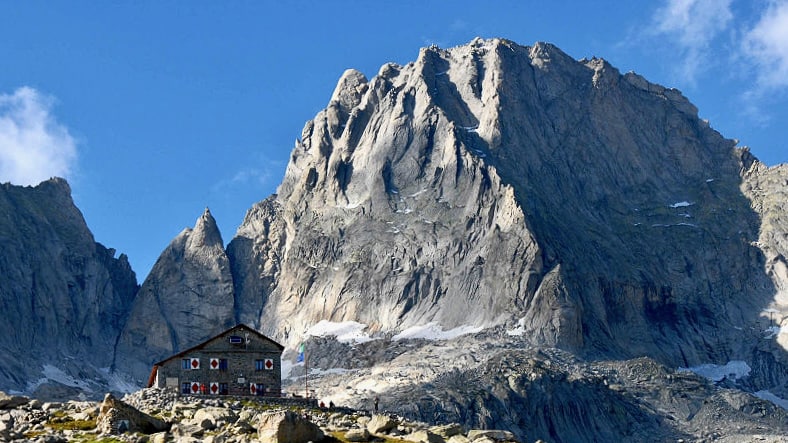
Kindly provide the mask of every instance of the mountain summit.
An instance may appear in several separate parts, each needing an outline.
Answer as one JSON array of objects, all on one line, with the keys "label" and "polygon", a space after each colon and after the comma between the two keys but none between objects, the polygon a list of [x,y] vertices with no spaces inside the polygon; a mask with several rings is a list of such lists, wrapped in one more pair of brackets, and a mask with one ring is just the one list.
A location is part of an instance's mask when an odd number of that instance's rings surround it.
[{"label": "mountain summit", "polygon": [[433,47],[422,49],[416,61],[404,66],[385,64],[371,81],[352,69],[343,74],[327,107],[304,126],[277,194],[252,208],[228,248],[243,319],[286,341],[321,320],[362,322],[372,331],[396,332],[433,322],[445,330],[517,325],[536,344],[562,347],[588,356],[627,357],[649,355],[676,366],[742,359],[755,363],[766,357],[753,348],[766,324],[763,311],[774,304],[777,288],[765,269],[767,260],[757,243],[761,220],[742,190],[743,175],[758,162],[697,117],[697,110],[679,91],[653,84],[635,73],[622,74],[602,58],[575,60],[550,43],[520,46],[504,39],[479,40],[448,50]]}]

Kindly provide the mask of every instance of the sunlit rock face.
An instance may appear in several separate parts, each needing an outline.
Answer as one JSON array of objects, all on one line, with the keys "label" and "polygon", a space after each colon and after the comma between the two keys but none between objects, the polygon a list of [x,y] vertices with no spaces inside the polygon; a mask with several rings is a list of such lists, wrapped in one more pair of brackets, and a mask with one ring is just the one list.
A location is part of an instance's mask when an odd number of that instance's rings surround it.
[{"label": "sunlit rock face", "polygon": [[770,187],[765,207],[745,188],[768,177],[785,177],[784,171],[769,170],[697,117],[697,109],[677,90],[654,85],[635,73],[622,74],[603,59],[574,60],[550,43],[521,46],[506,40],[479,40],[447,50],[434,47],[422,49],[416,61],[403,66],[387,64],[371,79],[352,69],[343,74],[327,107],[304,126],[277,194],[252,207],[227,250],[233,270],[238,317],[289,344],[299,340],[308,327],[321,320],[362,322],[372,331],[394,332],[433,321],[445,329],[466,326],[518,325],[534,344],[562,347],[587,356],[628,357],[647,355],[674,366],[743,359],[766,369],[785,357],[760,343],[770,320],[762,312],[774,305],[786,272],[777,240],[766,255],[758,242],[765,210],[777,215],[786,198]]}]

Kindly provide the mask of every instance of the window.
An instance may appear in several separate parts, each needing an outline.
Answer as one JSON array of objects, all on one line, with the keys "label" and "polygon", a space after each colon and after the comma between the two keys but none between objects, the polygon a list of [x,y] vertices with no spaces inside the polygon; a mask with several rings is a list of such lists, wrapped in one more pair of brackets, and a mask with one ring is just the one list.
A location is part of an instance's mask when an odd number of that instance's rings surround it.
[{"label": "window", "polygon": [[187,370],[191,369],[191,359],[182,359],[182,369]]},{"label": "window", "polygon": [[190,394],[191,392],[191,383],[189,382],[183,382],[181,385],[181,394]]},{"label": "window", "polygon": [[259,396],[263,396],[265,392],[265,388],[263,384],[259,383],[255,385],[255,389],[256,393],[255,395]]},{"label": "window", "polygon": [[222,395],[228,395],[229,391],[228,387],[228,383],[219,383],[219,394]]},{"label": "window", "polygon": [[255,360],[255,370],[257,371],[268,370],[272,370],[274,366],[273,359],[257,359],[259,360]]},{"label": "window", "polygon": [[228,370],[228,360],[226,359],[214,358],[210,358],[209,365],[209,369],[212,370],[219,370],[224,371]]}]

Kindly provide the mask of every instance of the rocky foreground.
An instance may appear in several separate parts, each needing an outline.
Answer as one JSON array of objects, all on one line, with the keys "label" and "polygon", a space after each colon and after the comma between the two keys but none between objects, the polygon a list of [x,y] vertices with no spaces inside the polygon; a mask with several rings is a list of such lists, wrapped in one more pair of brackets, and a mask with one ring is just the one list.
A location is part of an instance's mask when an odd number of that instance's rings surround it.
[{"label": "rocky foreground", "polygon": [[[184,397],[163,389],[144,389],[118,399],[108,393],[102,402],[75,401],[51,402],[0,393],[0,441],[75,442],[330,442],[445,443],[546,442],[788,442],[788,411],[742,390],[747,378],[728,373],[715,382],[686,370],[672,370],[647,357],[623,361],[583,361],[557,349],[512,349],[505,346],[488,350],[494,357],[470,370],[462,370],[482,346],[492,346],[491,342],[468,336],[452,341],[409,341],[386,347],[374,340],[354,347],[358,368],[318,372],[309,379],[313,394],[333,407],[317,407],[317,401],[291,397],[278,399]],[[344,359],[347,349],[325,338],[326,353],[313,355],[316,366],[329,366],[328,358]],[[385,349],[392,355],[377,357],[388,362],[369,369],[362,360]],[[380,394],[380,414],[374,413],[372,399]],[[436,377],[430,376],[430,368],[445,367]],[[292,391],[300,384],[298,376],[290,379]]]},{"label": "rocky foreground", "polygon": [[45,402],[20,396],[10,396],[0,392],[0,442],[29,441],[45,443],[76,442],[210,442],[217,443],[244,442],[263,442],[294,443],[303,442],[368,442],[372,441],[430,443],[488,443],[517,441],[513,433],[502,430],[465,430],[458,424],[435,425],[405,420],[395,415],[377,414],[346,408],[320,408],[305,399],[276,399],[270,400],[181,397],[172,392],[158,389],[145,389],[118,399],[107,393],[103,402],[70,401],[61,403]]}]

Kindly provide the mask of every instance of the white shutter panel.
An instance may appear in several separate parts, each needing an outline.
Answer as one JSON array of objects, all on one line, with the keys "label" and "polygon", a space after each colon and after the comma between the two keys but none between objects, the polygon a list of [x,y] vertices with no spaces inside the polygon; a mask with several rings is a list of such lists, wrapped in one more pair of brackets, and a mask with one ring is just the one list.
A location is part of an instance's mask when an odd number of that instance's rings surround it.
[{"label": "white shutter panel", "polygon": [[212,370],[218,370],[219,368],[220,363],[218,358],[210,358],[209,369]]},{"label": "white shutter panel", "polygon": [[200,369],[200,359],[198,358],[191,358],[191,369],[196,370],[196,369]]},{"label": "white shutter panel", "polygon": [[273,370],[274,368],[274,366],[273,359],[265,359],[264,364],[264,368],[267,370]]}]

